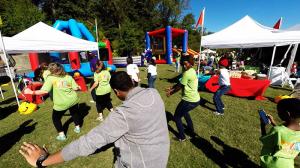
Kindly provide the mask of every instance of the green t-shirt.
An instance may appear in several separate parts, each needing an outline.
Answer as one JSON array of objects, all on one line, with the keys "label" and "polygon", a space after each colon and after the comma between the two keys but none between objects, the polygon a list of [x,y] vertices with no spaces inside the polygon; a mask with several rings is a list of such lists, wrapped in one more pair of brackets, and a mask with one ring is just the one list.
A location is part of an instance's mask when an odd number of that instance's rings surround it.
[{"label": "green t-shirt", "polygon": [[196,71],[192,68],[190,68],[190,69],[184,72],[181,81],[180,81],[183,86],[184,84],[184,87],[182,95],[182,99],[189,102],[196,102],[200,100],[200,96],[198,92],[198,78],[196,74]]},{"label": "green t-shirt", "polygon": [[288,128],[282,125],[281,126],[277,126],[273,127],[269,133],[261,138],[260,140],[262,141],[263,145],[260,157],[261,165],[262,167],[269,168],[294,168],[294,161],[295,157],[299,154],[300,150],[300,131],[295,131]]},{"label": "green t-shirt", "polygon": [[110,81],[111,76],[109,72],[110,71],[104,70],[103,70],[99,73],[94,73],[94,81],[97,82],[98,82],[98,87],[96,89],[96,95],[104,95],[111,92],[111,88],[109,83]]},{"label": "green t-shirt", "polygon": [[59,111],[61,111],[66,110],[79,102],[79,99],[75,90],[79,87],[78,86],[75,81],[71,76],[67,75],[63,77],[60,77],[49,75],[46,80],[41,89],[42,90],[49,92],[53,89],[53,102],[54,104],[53,109]]}]

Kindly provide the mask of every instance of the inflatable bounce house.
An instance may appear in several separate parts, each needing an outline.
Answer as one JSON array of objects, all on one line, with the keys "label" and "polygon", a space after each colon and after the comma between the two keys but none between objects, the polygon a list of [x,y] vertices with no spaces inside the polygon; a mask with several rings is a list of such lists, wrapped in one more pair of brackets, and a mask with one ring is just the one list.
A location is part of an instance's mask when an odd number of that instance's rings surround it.
[{"label": "inflatable bounce house", "polygon": [[[84,55],[86,62],[81,62],[82,56],[77,52],[69,52],[67,56],[67,57],[62,58],[60,53],[50,53],[51,61],[53,62],[57,62],[61,63],[64,67],[65,71],[69,73],[80,72],[81,75],[86,76],[91,76],[94,74],[91,70],[90,61],[86,53],[82,55]],[[67,21],[58,20],[54,23],[53,27],[58,30],[63,31],[75,37],[80,38],[85,38],[86,40],[95,42],[95,38],[93,36],[83,23],[78,23],[75,19],[71,19]],[[105,40],[102,42],[98,42],[99,50],[106,50],[108,51],[104,53],[108,54],[104,56],[103,57],[108,58],[105,60],[101,59],[110,70],[115,71],[116,67],[112,64],[112,53],[110,44],[109,40]],[[39,58],[37,53],[30,53],[29,56],[31,67],[33,71],[38,68],[40,61],[39,63]],[[31,73],[27,76],[34,77],[33,73]],[[93,51],[93,53],[97,53],[97,51]],[[101,54],[100,54],[101,58],[102,56]],[[93,54],[96,55],[98,54]]]},{"label": "inflatable bounce house", "polygon": [[[190,49],[188,49],[188,31],[183,29],[173,28],[171,26],[167,26],[167,27],[149,32],[147,32],[145,37],[146,41],[146,49],[148,52],[151,48],[152,50],[152,54],[158,56],[157,60],[156,58],[156,63],[161,64],[172,64],[172,59],[173,51],[176,52],[178,51],[187,53],[192,56],[197,55],[198,53]],[[173,44],[172,43],[174,38],[178,38],[176,37],[182,37],[181,44],[182,48],[180,49],[172,48]],[[153,42],[151,43],[151,37]],[[165,56],[162,59],[161,56]]]}]

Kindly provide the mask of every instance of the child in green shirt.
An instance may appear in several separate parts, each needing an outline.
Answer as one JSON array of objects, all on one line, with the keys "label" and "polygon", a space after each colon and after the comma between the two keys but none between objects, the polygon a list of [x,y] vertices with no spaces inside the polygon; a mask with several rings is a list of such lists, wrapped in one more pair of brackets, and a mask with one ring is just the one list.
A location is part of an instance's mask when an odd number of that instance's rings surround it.
[{"label": "child in green shirt", "polygon": [[80,89],[73,78],[66,73],[63,68],[61,64],[57,63],[50,63],[48,69],[51,74],[47,76],[45,82],[40,90],[33,91],[29,89],[26,89],[25,92],[27,94],[40,95],[48,93],[53,90],[53,112],[52,117],[53,123],[56,129],[59,134],[56,139],[61,141],[66,140],[66,136],[64,132],[61,120],[62,117],[67,110],[69,110],[73,120],[74,120],[75,126],[74,132],[80,133],[80,124],[79,109],[78,105],[79,99],[75,91]]},{"label": "child in green shirt", "polygon": [[[260,156],[261,166],[265,168],[294,168],[294,160],[300,151],[300,107],[300,99],[290,98],[292,99],[284,99],[279,102],[277,106],[278,114],[280,118],[285,122],[281,125],[276,126],[272,116],[268,115],[270,122],[274,126],[268,134],[262,136],[260,140],[262,141],[263,145]],[[262,128],[262,132],[265,132],[265,125],[261,124]]]},{"label": "child in green shirt", "polygon": [[98,114],[97,120],[102,121],[103,121],[103,110],[106,108],[111,111],[113,111],[113,107],[112,105],[110,96],[111,90],[110,84],[109,84],[111,76],[109,71],[107,70],[106,69],[102,61],[99,61],[95,64],[97,65],[97,69],[94,74],[94,83],[90,89],[90,91],[91,91],[96,88],[96,106]]}]

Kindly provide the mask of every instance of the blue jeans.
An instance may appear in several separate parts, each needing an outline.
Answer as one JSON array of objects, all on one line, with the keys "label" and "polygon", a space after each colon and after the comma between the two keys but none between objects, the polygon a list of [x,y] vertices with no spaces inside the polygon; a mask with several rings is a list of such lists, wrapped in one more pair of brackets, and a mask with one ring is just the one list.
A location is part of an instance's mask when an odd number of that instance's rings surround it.
[{"label": "blue jeans", "polygon": [[184,130],[184,129],[181,118],[184,117],[186,121],[188,130],[192,132],[194,132],[194,129],[193,124],[191,118],[189,114],[189,111],[193,110],[195,108],[199,105],[199,101],[197,102],[190,102],[183,100],[181,100],[181,101],[178,105],[175,112],[174,116],[174,120],[176,124],[179,134],[178,138],[181,139],[185,139]]},{"label": "blue jeans", "polygon": [[154,83],[156,79],[156,75],[152,76],[149,76],[148,79],[148,87],[151,88],[155,88]]},{"label": "blue jeans", "polygon": [[177,61],[176,59],[175,64],[175,68],[176,66],[175,72],[180,72],[180,61]]},{"label": "blue jeans", "polygon": [[224,105],[221,99],[221,96],[225,94],[230,90],[230,86],[222,85],[224,86],[220,86],[220,87],[215,93],[213,97],[213,100],[216,107],[216,111],[223,114],[224,112],[223,107],[224,109]]}]

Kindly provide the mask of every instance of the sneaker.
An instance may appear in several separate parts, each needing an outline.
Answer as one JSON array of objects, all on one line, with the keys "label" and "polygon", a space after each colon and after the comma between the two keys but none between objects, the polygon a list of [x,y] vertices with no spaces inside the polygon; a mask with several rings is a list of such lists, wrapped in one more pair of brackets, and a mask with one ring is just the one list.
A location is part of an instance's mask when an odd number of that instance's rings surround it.
[{"label": "sneaker", "polygon": [[98,116],[96,120],[101,121],[105,120],[103,118],[103,116],[99,116],[99,118]]},{"label": "sneaker", "polygon": [[59,135],[55,138],[60,141],[65,141],[67,139],[65,135]]},{"label": "sneaker", "polygon": [[183,142],[187,140],[187,138],[181,139],[177,137],[173,137],[174,140],[176,141]]},{"label": "sneaker", "polygon": [[218,116],[223,116],[224,114],[225,113],[220,113],[216,111],[216,112],[213,113]]},{"label": "sneaker", "polygon": [[80,127],[75,127],[74,130],[75,133],[80,133],[81,130]]}]

